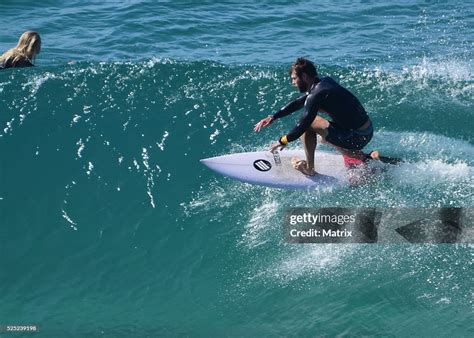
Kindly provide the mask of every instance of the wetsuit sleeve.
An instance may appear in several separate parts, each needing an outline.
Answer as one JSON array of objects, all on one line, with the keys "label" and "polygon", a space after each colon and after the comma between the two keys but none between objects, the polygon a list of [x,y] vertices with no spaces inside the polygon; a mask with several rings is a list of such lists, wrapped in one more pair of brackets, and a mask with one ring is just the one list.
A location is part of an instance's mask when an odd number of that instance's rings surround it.
[{"label": "wetsuit sleeve", "polygon": [[304,104],[305,108],[304,112],[296,126],[286,135],[281,138],[281,143],[285,143],[291,142],[297,139],[309,128],[316,117],[320,107],[321,102],[320,95],[314,94],[309,94],[306,99],[306,103]]},{"label": "wetsuit sleeve", "polygon": [[275,120],[281,118],[290,114],[300,109],[304,106],[307,96],[308,95],[304,95],[290,102],[273,115],[273,119]]}]

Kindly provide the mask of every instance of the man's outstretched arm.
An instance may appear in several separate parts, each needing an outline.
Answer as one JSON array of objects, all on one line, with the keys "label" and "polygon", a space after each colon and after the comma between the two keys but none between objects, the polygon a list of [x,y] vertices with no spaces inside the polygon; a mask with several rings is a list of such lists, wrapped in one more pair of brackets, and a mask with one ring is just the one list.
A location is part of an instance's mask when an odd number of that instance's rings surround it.
[{"label": "man's outstretched arm", "polygon": [[304,95],[290,102],[273,115],[270,115],[257,123],[254,128],[254,131],[259,132],[263,128],[271,124],[275,120],[282,117],[286,116],[300,109],[304,106],[306,99],[307,95]]}]

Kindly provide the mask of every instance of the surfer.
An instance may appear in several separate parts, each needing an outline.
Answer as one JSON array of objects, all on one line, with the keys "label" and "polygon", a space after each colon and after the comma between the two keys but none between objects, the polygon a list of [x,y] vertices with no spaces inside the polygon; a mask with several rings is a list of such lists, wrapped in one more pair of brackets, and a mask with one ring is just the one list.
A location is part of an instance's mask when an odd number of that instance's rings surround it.
[{"label": "surfer", "polygon": [[16,46],[6,52],[0,56],[0,69],[10,68],[15,67],[29,67],[34,66],[32,62],[35,59],[36,55],[40,53],[41,47],[41,40],[40,36],[37,32],[27,31],[22,34]]},{"label": "surfer", "polygon": [[[315,176],[314,156],[317,144],[317,133],[321,136],[322,142],[333,145],[342,153],[346,165],[362,164],[366,160],[379,158],[378,152],[374,151],[368,155],[361,151],[373,137],[373,128],[371,120],[359,100],[350,92],[330,77],[319,78],[315,65],[310,61],[304,58],[298,58],[289,71],[293,85],[304,95],[290,102],[273,115],[268,116],[257,123],[254,129],[257,133],[263,128],[268,126],[274,121],[290,114],[304,107],[304,111],[298,123],[289,133],[281,137],[278,142],[272,145],[270,149],[271,153],[284,147],[289,143],[301,137],[305,150],[306,160],[295,158],[291,159],[294,168],[309,176]],[[323,119],[317,112],[323,112],[330,116],[331,120]]]}]

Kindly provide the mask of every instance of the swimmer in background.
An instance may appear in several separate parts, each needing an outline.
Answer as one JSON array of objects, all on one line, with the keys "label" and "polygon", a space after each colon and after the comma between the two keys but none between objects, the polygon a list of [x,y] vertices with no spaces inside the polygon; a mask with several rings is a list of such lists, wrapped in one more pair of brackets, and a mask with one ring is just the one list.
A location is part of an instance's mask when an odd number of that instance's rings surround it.
[{"label": "swimmer in background", "polygon": [[0,56],[0,69],[12,68],[25,67],[30,67],[35,65],[32,62],[35,58],[40,52],[41,48],[41,40],[40,36],[37,32],[27,31],[22,34],[18,42],[17,46],[9,50]]}]

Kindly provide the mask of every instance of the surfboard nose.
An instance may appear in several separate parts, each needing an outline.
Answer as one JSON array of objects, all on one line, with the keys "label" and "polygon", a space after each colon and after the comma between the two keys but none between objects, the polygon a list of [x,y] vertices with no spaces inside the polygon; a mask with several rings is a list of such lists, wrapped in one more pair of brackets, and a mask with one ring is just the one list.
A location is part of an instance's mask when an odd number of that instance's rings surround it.
[{"label": "surfboard nose", "polygon": [[207,159],[202,159],[198,160],[201,161],[199,162],[206,166],[209,167],[209,159],[205,158]]},{"label": "surfboard nose", "polygon": [[203,165],[212,170],[218,173],[224,174],[224,176],[229,169],[232,171],[232,166],[225,165],[226,164],[220,163],[223,161],[219,161],[219,158],[213,157],[215,158],[210,158],[200,159],[200,161]]},{"label": "surfboard nose", "polygon": [[200,162],[201,163],[208,168],[213,169],[211,170],[216,170],[215,164],[212,159],[213,158],[204,158],[206,159],[201,159],[199,160]]}]

